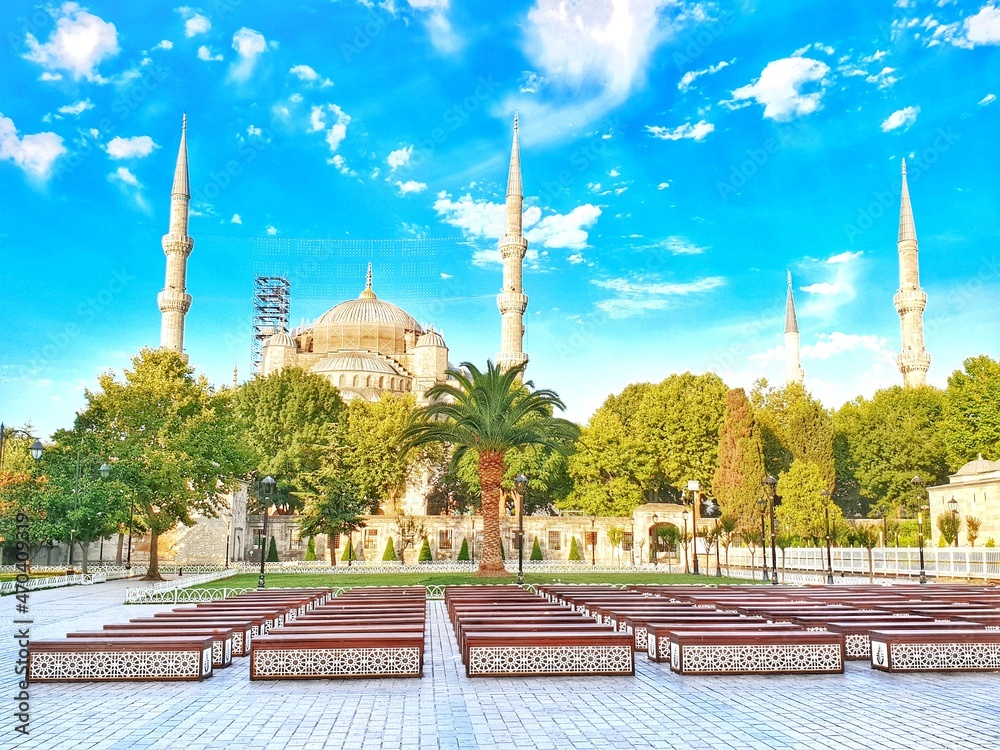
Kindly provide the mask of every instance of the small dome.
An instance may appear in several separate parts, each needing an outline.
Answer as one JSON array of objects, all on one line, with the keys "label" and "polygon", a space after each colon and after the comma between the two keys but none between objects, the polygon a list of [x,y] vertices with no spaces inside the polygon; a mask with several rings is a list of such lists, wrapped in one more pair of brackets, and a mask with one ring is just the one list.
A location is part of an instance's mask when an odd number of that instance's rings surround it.
[{"label": "small dome", "polygon": [[978,458],[963,465],[955,474],[957,476],[973,475],[987,473],[1000,470],[1000,462],[995,462],[983,459],[980,453]]},{"label": "small dome", "polygon": [[311,367],[312,372],[320,373],[327,372],[368,372],[397,376],[401,374],[387,361],[383,358],[368,352],[354,352],[344,351],[328,356]]},{"label": "small dome", "polygon": [[429,346],[445,347],[446,345],[444,340],[440,333],[431,328],[432,329],[420,337],[416,345],[418,347],[431,347]]},{"label": "small dome", "polygon": [[279,332],[270,336],[265,342],[265,346],[279,346],[297,348],[297,344],[294,338],[289,333]]}]

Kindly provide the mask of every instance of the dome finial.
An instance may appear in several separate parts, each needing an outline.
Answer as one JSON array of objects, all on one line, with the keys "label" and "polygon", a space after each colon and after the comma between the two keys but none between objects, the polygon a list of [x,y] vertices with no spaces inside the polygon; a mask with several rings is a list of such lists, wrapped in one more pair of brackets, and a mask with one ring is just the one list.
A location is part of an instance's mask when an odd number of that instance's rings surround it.
[{"label": "dome finial", "polygon": [[364,291],[361,293],[360,298],[365,299],[375,299],[377,298],[372,289],[372,279],[373,275],[371,262],[369,262],[367,267],[366,284]]}]

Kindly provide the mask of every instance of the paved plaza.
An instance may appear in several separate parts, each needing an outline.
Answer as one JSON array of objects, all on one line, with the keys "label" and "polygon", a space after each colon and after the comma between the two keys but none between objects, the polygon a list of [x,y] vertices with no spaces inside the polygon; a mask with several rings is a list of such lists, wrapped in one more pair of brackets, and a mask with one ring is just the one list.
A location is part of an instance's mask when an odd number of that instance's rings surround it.
[{"label": "paved plaza", "polygon": [[[541,678],[466,678],[442,601],[430,602],[425,670],[421,679],[249,682],[248,658],[240,658],[205,682],[40,684],[31,686],[31,737],[14,733],[14,598],[0,599],[4,614],[3,697],[1,747],[87,750],[168,749],[196,750],[350,748],[475,748],[568,750],[618,748],[714,748],[815,750],[825,748],[1000,748],[999,674],[994,673],[898,675],[872,671],[866,662],[849,662],[845,675],[790,676],[680,677],[638,654],[635,677]],[[34,638],[62,637],[65,633],[171,609],[173,605],[123,606],[126,581],[31,593]]]}]

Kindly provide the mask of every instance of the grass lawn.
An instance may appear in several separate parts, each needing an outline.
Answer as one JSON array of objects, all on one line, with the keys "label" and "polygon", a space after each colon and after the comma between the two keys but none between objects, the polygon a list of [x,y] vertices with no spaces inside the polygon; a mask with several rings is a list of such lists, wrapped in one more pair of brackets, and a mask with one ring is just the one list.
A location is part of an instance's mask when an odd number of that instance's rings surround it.
[{"label": "grass lawn", "polygon": [[[388,586],[482,584],[513,584],[516,580],[515,576],[488,579],[478,578],[472,573],[425,573],[417,571],[410,573],[330,574],[266,574],[267,588],[299,587]],[[752,582],[745,579],[693,575],[627,572],[619,573],[585,573],[525,574],[525,583],[535,584],[556,583],[576,584],[595,583],[630,584],[703,584],[707,585],[745,583]],[[242,574],[230,578],[191,587],[196,588],[257,588],[258,574]]]}]

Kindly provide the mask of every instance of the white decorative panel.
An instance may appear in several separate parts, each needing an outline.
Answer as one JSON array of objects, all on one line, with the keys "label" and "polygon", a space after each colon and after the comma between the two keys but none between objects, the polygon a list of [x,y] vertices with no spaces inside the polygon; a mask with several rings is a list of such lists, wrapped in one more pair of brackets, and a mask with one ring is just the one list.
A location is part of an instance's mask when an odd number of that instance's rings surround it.
[{"label": "white decorative panel", "polygon": [[845,647],[848,658],[853,658],[858,659],[870,657],[870,639],[868,633],[860,633],[856,634],[845,634]]},{"label": "white decorative panel", "polygon": [[404,675],[419,675],[421,671],[420,649],[416,647],[403,648],[307,649],[257,649],[253,650],[254,677],[259,678],[387,676]]},{"label": "white decorative panel", "polygon": [[[31,655],[31,668],[30,679],[41,680],[106,680],[199,678],[202,655],[200,650],[186,651],[124,651],[102,652],[97,651],[77,652],[38,652]],[[208,649],[209,669],[211,674],[211,649]]]},{"label": "white decorative panel", "polygon": [[909,670],[1000,670],[1000,643],[895,643],[890,645],[891,651],[891,667],[892,671]]},{"label": "white decorative panel", "polygon": [[552,674],[631,674],[633,670],[633,654],[631,646],[619,645],[603,646],[519,646],[477,647],[469,649],[469,675]]},{"label": "white decorative panel", "polygon": [[762,672],[783,673],[840,671],[843,667],[840,644],[778,644],[756,645],[745,644],[741,645],[682,645],[683,673],[739,673],[744,672],[755,673]]},{"label": "white decorative panel", "polygon": [[647,632],[646,628],[640,626],[636,626],[633,631],[635,642],[635,648],[638,650],[645,650],[647,641]]}]

